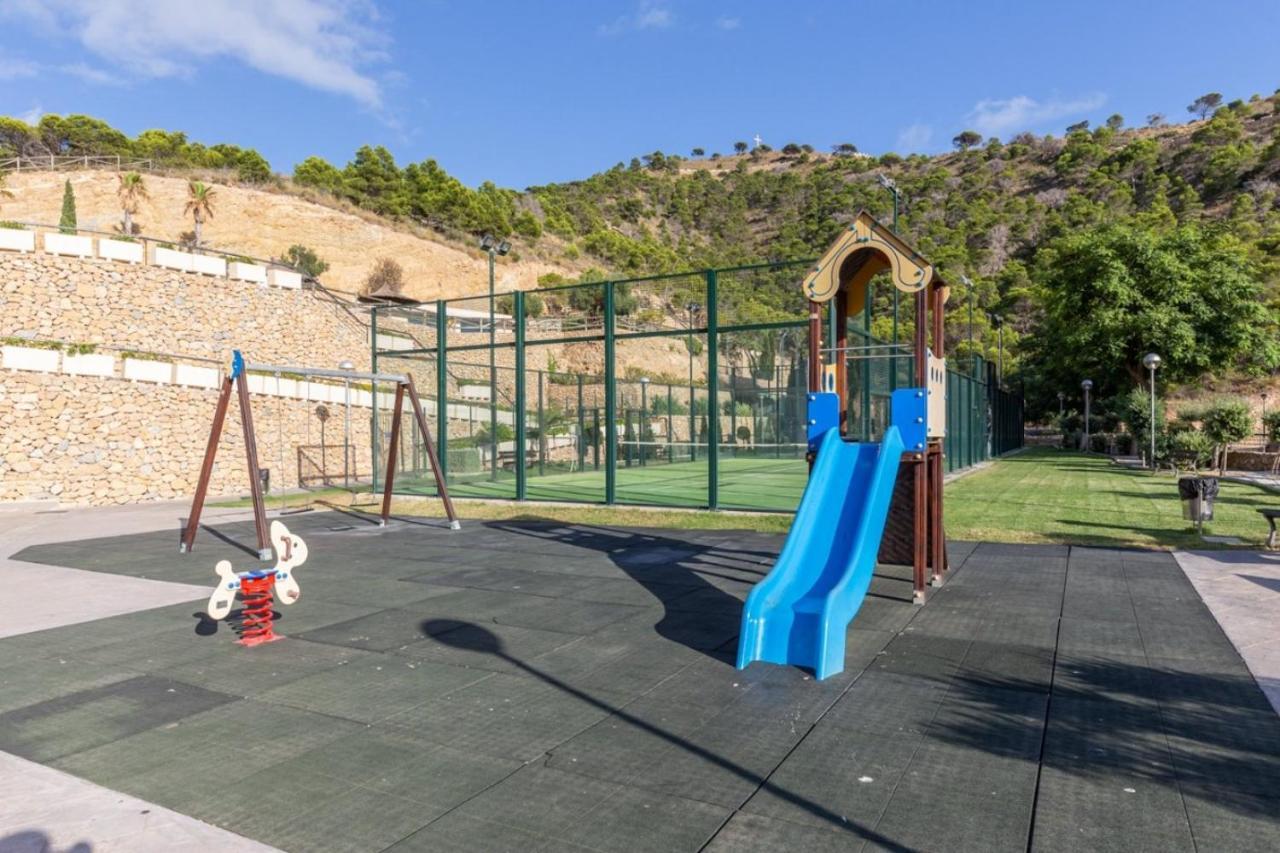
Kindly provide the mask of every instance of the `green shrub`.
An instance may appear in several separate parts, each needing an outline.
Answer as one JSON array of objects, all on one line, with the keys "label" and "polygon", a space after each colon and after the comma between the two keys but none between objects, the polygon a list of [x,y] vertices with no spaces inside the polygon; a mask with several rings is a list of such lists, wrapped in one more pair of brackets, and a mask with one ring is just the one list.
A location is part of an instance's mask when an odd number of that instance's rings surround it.
[{"label": "green shrub", "polygon": [[1224,445],[1239,441],[1247,437],[1252,429],[1252,416],[1248,406],[1243,400],[1223,400],[1215,403],[1206,410],[1203,420],[1203,433],[1216,444]]},{"label": "green shrub", "polygon": [[1266,435],[1266,440],[1270,443],[1275,443],[1280,442],[1280,411],[1273,411],[1265,415],[1262,420],[1264,431]]},{"label": "green shrub", "polygon": [[20,222],[8,220],[0,221],[0,229],[15,230],[27,230],[26,225]]},{"label": "green shrub", "polygon": [[454,440],[451,440],[447,460],[450,474],[465,474],[478,473],[482,470],[481,455],[479,449],[472,447],[459,447]]},{"label": "green shrub", "polygon": [[1201,432],[1193,430],[1174,433],[1170,436],[1169,443],[1170,450],[1183,454],[1191,454],[1194,467],[1202,467],[1208,463],[1212,457],[1214,450],[1214,444],[1208,436]]}]

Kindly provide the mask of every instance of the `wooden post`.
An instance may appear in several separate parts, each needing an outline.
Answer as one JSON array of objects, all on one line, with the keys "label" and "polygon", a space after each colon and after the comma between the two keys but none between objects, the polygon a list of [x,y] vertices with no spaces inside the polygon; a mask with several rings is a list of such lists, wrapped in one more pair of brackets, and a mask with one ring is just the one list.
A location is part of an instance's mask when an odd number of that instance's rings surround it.
[{"label": "wooden post", "polygon": [[389,444],[388,456],[384,481],[384,489],[381,516],[381,525],[385,526],[389,518],[390,512],[398,449],[401,432],[402,410],[405,387],[403,383],[397,383]]},{"label": "wooden post", "polygon": [[241,371],[236,381],[250,482],[259,560],[270,560],[272,555],[267,529],[266,517],[259,471],[257,448],[246,374]]},{"label": "wooden post", "polygon": [[[917,455],[913,471],[914,483],[913,552],[913,600],[918,604],[924,604],[926,593],[926,565],[928,558],[928,501],[929,497],[928,480],[928,450],[926,445],[925,451]],[[928,330],[928,309],[926,287],[915,294],[915,359],[916,387],[928,388],[927,338]]]},{"label": "wooden post", "polygon": [[438,458],[434,444],[411,375],[406,375],[403,388],[407,391],[419,429],[422,434],[428,457],[436,483],[438,494],[441,499],[447,514],[452,529],[460,529],[460,523],[453,506],[443,474],[440,469]]},{"label": "wooden post", "polygon": [[812,393],[820,392],[822,388],[821,341],[821,304],[814,301],[809,301],[809,320],[808,351],[809,355],[808,374],[808,390]]},{"label": "wooden post", "polygon": [[234,379],[228,376],[224,381],[219,395],[197,486],[180,545],[180,553],[186,553],[192,550],[209,484],[219,442],[229,403]]}]

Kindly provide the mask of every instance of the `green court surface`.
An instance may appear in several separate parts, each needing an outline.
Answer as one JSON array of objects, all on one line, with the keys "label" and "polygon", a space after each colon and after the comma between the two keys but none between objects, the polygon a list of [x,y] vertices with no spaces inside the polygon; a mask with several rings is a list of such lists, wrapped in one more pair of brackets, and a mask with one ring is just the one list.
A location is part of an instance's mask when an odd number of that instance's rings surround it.
[{"label": "green court surface", "polygon": [[[729,509],[795,511],[807,480],[807,466],[803,458],[795,456],[780,458],[736,457],[722,454],[718,462],[718,506]],[[708,505],[709,465],[704,458],[693,461],[666,462],[649,460],[643,466],[636,461],[629,467],[619,459],[616,478],[616,503],[696,508]],[[587,470],[572,471],[561,465],[547,464],[541,474],[536,464],[527,468],[527,499],[532,500],[604,503],[605,495],[605,473],[603,463],[598,471],[588,462]],[[449,486],[454,497],[514,498],[516,486],[514,471],[501,471],[494,480],[487,473],[451,475]],[[397,492],[435,494],[434,483],[427,476],[397,478]]]}]

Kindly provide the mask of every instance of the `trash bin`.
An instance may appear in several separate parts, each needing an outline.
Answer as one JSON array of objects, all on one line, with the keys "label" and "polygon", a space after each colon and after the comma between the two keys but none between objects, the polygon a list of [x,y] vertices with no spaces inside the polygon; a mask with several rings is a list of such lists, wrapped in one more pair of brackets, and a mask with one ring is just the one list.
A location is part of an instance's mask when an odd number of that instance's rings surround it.
[{"label": "trash bin", "polygon": [[1178,480],[1179,494],[1182,504],[1184,518],[1194,522],[1198,529],[1204,521],[1209,521],[1213,519],[1214,502],[1219,492],[1219,482],[1217,477],[1183,477]]}]

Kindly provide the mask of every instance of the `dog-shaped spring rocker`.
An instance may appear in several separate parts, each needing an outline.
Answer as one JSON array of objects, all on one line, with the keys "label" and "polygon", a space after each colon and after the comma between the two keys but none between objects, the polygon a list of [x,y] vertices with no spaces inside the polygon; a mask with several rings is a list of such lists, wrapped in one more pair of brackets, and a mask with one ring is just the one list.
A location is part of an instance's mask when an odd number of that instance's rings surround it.
[{"label": "dog-shaped spring rocker", "polygon": [[283,605],[293,604],[300,597],[300,588],[294,571],[307,560],[307,547],[301,538],[290,533],[281,521],[273,521],[270,528],[270,536],[277,558],[276,566],[269,569],[260,569],[236,573],[228,560],[219,561],[214,568],[220,580],[208,602],[207,615],[215,621],[224,619],[229,615],[238,593],[243,602],[239,644],[253,646],[284,638],[273,631],[273,597]]}]

